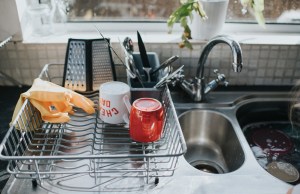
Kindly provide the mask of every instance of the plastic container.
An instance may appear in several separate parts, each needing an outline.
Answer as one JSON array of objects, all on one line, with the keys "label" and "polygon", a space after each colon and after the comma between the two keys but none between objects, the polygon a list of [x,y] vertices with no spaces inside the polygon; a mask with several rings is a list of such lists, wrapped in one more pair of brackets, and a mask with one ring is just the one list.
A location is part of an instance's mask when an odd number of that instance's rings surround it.
[{"label": "plastic container", "polygon": [[[162,72],[160,71],[149,77],[151,77],[151,81],[149,82],[147,82],[147,75],[143,68],[143,66],[140,54],[139,52],[133,52],[133,57],[137,70],[140,72],[144,87],[147,88],[152,88],[158,81],[162,76]],[[152,69],[154,69],[160,66],[159,58],[158,57],[157,53],[153,52],[147,52],[149,62]],[[142,86],[140,82],[137,78],[133,79],[129,76],[127,76],[127,80],[130,87],[135,88],[142,88]]]}]

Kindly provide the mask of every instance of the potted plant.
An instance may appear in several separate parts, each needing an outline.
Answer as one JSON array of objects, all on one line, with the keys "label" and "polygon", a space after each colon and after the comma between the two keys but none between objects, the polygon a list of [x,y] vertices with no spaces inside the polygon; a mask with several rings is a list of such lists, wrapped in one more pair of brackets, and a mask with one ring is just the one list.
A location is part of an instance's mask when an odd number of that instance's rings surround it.
[{"label": "potted plant", "polygon": [[[169,33],[173,32],[172,31],[173,25],[178,22],[179,22],[183,29],[183,33],[181,37],[182,42],[178,43],[180,48],[186,47],[192,50],[192,46],[189,40],[192,39],[191,33],[191,29],[189,25],[193,20],[195,16],[194,14],[195,14],[201,18],[204,22],[205,24],[205,20],[210,19],[207,15],[203,6],[203,2],[210,2],[207,0],[180,0],[180,7],[175,10],[169,17],[167,21],[167,24],[169,28]],[[251,14],[253,14],[255,17],[258,23],[262,26],[264,26],[265,21],[264,20],[263,12],[264,8],[264,0],[240,0],[241,3],[243,7],[242,11],[244,14],[249,10]],[[226,13],[226,11],[224,16],[224,13],[223,16],[223,22],[224,24]],[[228,4],[228,0],[224,0],[222,1],[227,1]],[[227,10],[227,4],[226,6],[225,10],[226,8]],[[215,2],[217,1],[213,1],[211,2]],[[211,5],[214,6],[216,5]]]}]

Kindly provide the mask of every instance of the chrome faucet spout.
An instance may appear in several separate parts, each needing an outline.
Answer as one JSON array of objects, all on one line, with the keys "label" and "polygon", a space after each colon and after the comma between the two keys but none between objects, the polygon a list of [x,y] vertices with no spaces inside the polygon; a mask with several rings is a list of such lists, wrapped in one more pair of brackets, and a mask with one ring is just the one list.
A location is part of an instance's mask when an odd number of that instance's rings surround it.
[{"label": "chrome faucet spout", "polygon": [[186,82],[188,81],[184,80],[180,82],[180,86],[191,96],[194,101],[198,102],[202,101],[207,93],[208,93],[218,86],[218,84],[222,82],[226,85],[229,83],[225,80],[225,75],[220,73],[214,72],[218,75],[216,79],[212,81],[206,86],[204,82],[204,65],[210,52],[214,46],[220,43],[224,43],[228,45],[231,49],[233,57],[232,68],[234,72],[241,72],[242,68],[242,51],[240,46],[238,42],[231,38],[232,37],[221,35],[223,36],[217,36],[212,39],[205,45],[201,54],[198,62],[198,66],[195,77],[193,78],[195,79],[190,82]]},{"label": "chrome faucet spout", "polygon": [[228,36],[220,35],[221,36],[217,36],[210,40],[205,46],[202,52],[198,62],[198,68],[196,72],[196,77],[201,78],[203,78],[204,74],[204,65],[210,52],[214,46],[220,43],[224,43],[228,45],[231,49],[233,56],[233,60],[232,67],[235,73],[236,72],[241,72],[242,68],[242,50],[238,42]]}]

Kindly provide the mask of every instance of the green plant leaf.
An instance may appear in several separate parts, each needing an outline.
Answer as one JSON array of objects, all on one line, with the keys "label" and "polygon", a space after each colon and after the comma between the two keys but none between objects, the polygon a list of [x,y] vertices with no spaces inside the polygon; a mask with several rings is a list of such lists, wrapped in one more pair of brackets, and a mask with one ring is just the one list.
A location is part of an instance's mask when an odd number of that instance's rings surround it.
[{"label": "green plant leaf", "polygon": [[[169,17],[167,21],[167,24],[169,28],[169,33],[171,33],[174,25],[175,23],[180,22],[181,27],[183,27],[184,31],[182,37],[182,42],[180,43],[180,47],[186,47],[192,49],[192,45],[189,41],[189,39],[193,38],[191,36],[191,31],[188,25],[188,21],[187,18],[189,17],[192,22],[193,18],[192,12],[194,11],[200,15],[200,16],[203,20],[207,19],[207,16],[204,10],[202,5],[199,0],[180,0],[181,6],[176,9]],[[245,12],[248,12],[245,10],[249,9],[254,16],[260,26],[264,27],[265,25],[265,21],[263,13],[264,9],[264,0],[240,0],[241,3]]]},{"label": "green plant leaf", "polygon": [[201,3],[197,0],[180,0],[181,6],[174,11],[169,17],[167,21],[167,24],[169,29],[169,33],[171,33],[174,25],[175,23],[180,22],[180,24],[183,29],[182,41],[179,45],[181,46],[179,47],[186,47],[192,50],[192,46],[188,39],[191,39],[191,31],[189,25],[188,27],[188,22],[187,18],[189,17],[191,21],[193,20],[193,16],[192,12],[194,11],[199,14],[202,19],[206,19],[207,17],[205,11],[204,11]]},{"label": "green plant leaf", "polygon": [[240,0],[241,3],[243,7],[243,9],[249,9],[254,16],[256,20],[260,26],[265,27],[265,19],[263,14],[264,8],[264,0]]},{"label": "green plant leaf", "polygon": [[172,13],[169,17],[167,21],[167,23],[169,27],[173,27],[174,23],[179,22],[182,18],[190,16],[193,10],[194,10],[193,3],[194,5],[194,1],[190,1],[187,3],[183,4]]},{"label": "green plant leaf", "polygon": [[260,12],[264,11],[264,0],[253,0],[254,4],[253,2],[253,8],[255,11]]},{"label": "green plant leaf", "polygon": [[181,41],[180,46],[181,48],[185,47],[191,50],[193,49],[192,45],[188,39],[186,38],[184,34],[183,34],[181,38],[182,38],[182,43]]},{"label": "green plant leaf", "polygon": [[184,46],[189,49],[192,50],[193,50],[192,44],[187,40],[185,41],[184,42]]},{"label": "green plant leaf", "polygon": [[261,27],[265,28],[265,21],[263,13],[258,11],[254,11],[254,15],[256,19],[256,20]]},{"label": "green plant leaf", "polygon": [[192,39],[191,34],[191,30],[189,26],[187,24],[184,28],[184,36],[188,39]]}]

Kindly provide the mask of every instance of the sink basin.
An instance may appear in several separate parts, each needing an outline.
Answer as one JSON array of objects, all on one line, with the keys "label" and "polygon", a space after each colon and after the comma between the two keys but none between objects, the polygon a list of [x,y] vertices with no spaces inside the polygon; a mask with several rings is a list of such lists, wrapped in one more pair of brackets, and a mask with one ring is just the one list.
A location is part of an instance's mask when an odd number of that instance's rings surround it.
[{"label": "sink basin", "polygon": [[243,129],[247,125],[254,123],[261,122],[282,121],[289,121],[289,110],[290,102],[288,101],[255,101],[253,102],[245,103],[245,104],[238,108],[236,115],[240,126]]},{"label": "sink basin", "polygon": [[195,109],[193,110],[189,110],[183,113],[179,116],[179,120],[187,145],[187,152],[184,156],[187,161],[194,167],[199,170],[211,173],[220,174],[236,171],[243,163],[245,159],[245,156],[237,136],[231,123],[225,116],[218,112],[207,110],[201,110]]},{"label": "sink basin", "polygon": [[[300,159],[300,141],[299,136],[300,126],[294,123],[292,124],[289,118],[291,101],[287,100],[273,101],[264,101],[251,101],[244,104],[237,108],[236,115],[237,120],[252,150],[254,155],[261,166],[265,169],[272,175],[285,182],[293,184],[299,183]],[[282,168],[274,168],[274,164],[278,163],[282,166],[286,166],[286,169]]]}]

